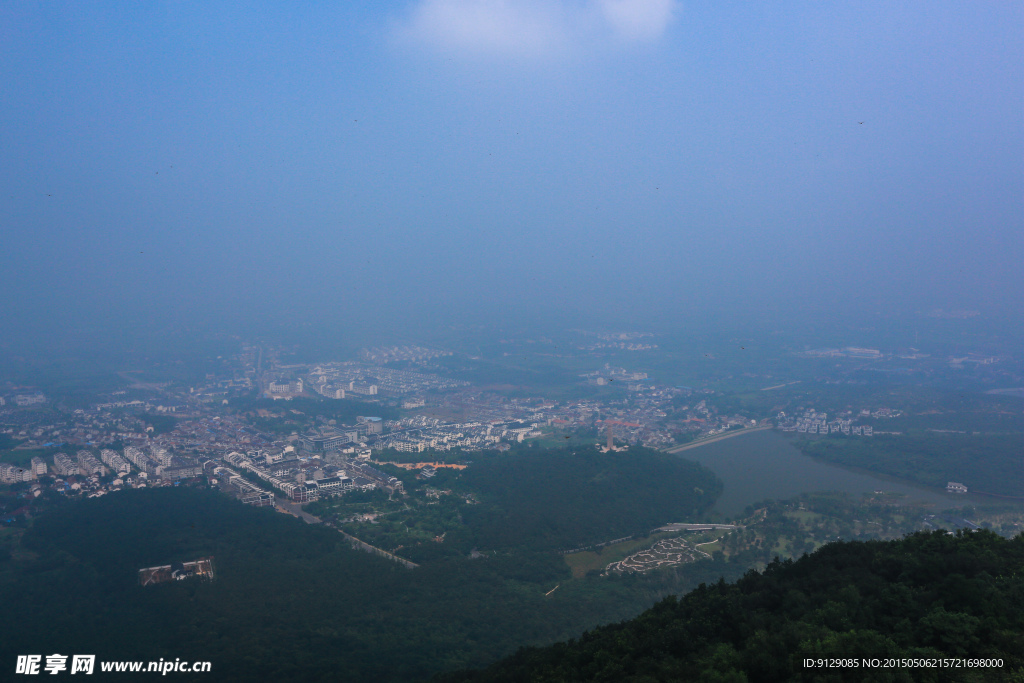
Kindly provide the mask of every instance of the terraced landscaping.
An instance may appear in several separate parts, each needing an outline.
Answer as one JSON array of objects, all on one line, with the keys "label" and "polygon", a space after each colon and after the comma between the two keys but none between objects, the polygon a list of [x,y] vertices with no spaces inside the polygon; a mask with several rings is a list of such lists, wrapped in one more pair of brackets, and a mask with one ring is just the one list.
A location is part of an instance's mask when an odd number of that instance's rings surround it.
[{"label": "terraced landscaping", "polygon": [[662,567],[673,566],[695,561],[704,558],[710,558],[710,555],[686,542],[682,537],[674,537],[660,540],[652,547],[633,554],[619,561],[610,563],[606,568],[606,573],[613,572],[643,572]]}]

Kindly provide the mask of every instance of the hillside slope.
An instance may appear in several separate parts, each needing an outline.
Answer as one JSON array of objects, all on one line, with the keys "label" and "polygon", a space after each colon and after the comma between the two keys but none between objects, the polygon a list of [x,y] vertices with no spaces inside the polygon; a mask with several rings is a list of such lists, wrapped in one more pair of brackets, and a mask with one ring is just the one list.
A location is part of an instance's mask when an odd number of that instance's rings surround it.
[{"label": "hillside slope", "polygon": [[[774,562],[762,573],[751,572],[737,582],[705,585],[680,598],[669,597],[634,619],[594,630],[575,641],[525,650],[484,670],[460,672],[441,678],[449,683],[579,681],[633,681],[992,680],[1024,680],[1024,535],[1010,541],[990,532],[950,534],[942,531],[917,533],[895,542],[836,542],[796,561]],[[918,658],[951,657],[1003,659],[1002,669],[944,669],[902,668],[868,671],[861,667],[827,670],[805,668],[803,658]]]}]

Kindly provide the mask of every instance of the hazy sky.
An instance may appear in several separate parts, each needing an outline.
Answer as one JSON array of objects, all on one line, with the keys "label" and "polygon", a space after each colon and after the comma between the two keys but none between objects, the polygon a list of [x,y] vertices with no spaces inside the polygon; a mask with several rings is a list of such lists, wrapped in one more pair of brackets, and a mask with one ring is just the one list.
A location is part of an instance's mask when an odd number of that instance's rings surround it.
[{"label": "hazy sky", "polygon": [[657,0],[420,0],[390,3],[311,3],[7,2],[0,9],[0,201],[4,335],[49,333],[61,326],[179,323],[237,325],[258,322],[400,327],[407,315],[429,320],[549,318],[560,310],[622,321],[809,311],[817,316],[959,307],[1020,314],[1024,255],[1024,6],[1017,2],[691,3]]}]

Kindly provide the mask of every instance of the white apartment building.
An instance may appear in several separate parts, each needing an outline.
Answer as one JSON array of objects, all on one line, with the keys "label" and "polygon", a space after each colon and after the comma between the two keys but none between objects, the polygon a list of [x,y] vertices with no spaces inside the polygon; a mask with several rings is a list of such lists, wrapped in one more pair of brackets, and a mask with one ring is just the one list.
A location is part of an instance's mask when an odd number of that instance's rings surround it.
[{"label": "white apartment building", "polygon": [[102,462],[108,466],[113,472],[122,473],[130,472],[131,468],[129,462],[114,450],[108,449],[103,449],[100,454]]},{"label": "white apartment building", "polygon": [[45,476],[47,472],[47,466],[44,460],[37,456],[31,459],[31,469],[34,475],[37,477]]},{"label": "white apartment building", "polygon": [[90,451],[82,450],[76,454],[76,458],[78,465],[79,472],[84,476],[98,475],[103,476],[107,473],[107,469],[100,463]]},{"label": "white apartment building", "polygon": [[78,473],[79,469],[77,465],[73,462],[69,456],[63,453],[58,453],[54,455],[54,460],[53,471],[59,476],[69,476]]},{"label": "white apartment building", "polygon": [[9,484],[33,480],[35,476],[32,470],[5,463],[0,463],[0,482]]},{"label": "white apartment building", "polygon": [[172,465],[172,456],[166,449],[157,447],[150,448],[150,459],[165,467],[168,467]]},{"label": "white apartment building", "polygon": [[124,457],[141,472],[148,472],[152,471],[154,466],[142,449],[129,446],[124,449]]}]

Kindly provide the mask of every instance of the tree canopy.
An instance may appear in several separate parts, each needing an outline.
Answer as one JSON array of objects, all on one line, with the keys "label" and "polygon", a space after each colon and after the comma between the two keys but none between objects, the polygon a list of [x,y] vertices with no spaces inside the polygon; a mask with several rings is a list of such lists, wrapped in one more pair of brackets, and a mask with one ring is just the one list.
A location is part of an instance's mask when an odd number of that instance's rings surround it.
[{"label": "tree canopy", "polygon": [[[580,638],[545,648],[527,648],[487,669],[441,677],[447,683],[613,681],[652,681],[973,680],[1007,680],[1024,672],[1024,535],[1008,540],[990,532],[948,534],[922,531],[897,541],[834,542],[799,560],[775,561],[761,573],[751,572],[736,582],[704,585],[680,598],[669,597],[633,620],[596,629]],[[993,669],[897,669],[870,672],[857,668],[822,670],[803,667],[804,658],[961,658],[1001,659],[1003,666]]]}]

